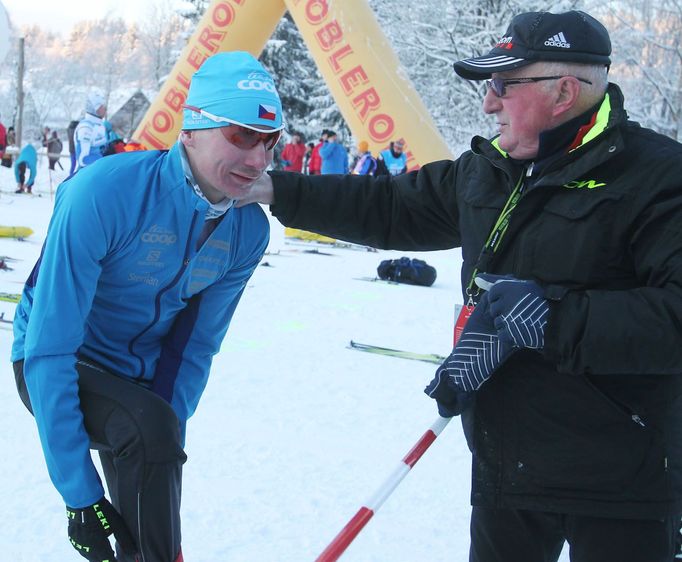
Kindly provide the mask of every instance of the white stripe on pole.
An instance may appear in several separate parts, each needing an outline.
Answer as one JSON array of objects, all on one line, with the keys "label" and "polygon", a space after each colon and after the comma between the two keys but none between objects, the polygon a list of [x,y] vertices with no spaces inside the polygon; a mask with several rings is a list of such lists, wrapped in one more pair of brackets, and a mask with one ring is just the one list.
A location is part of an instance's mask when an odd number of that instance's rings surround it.
[{"label": "white stripe on pole", "polygon": [[316,560],[316,562],[334,562],[338,559],[375,513],[381,506],[446,426],[452,418],[444,418],[440,416],[425,433],[402,460],[400,464],[366,504],[351,519]]}]

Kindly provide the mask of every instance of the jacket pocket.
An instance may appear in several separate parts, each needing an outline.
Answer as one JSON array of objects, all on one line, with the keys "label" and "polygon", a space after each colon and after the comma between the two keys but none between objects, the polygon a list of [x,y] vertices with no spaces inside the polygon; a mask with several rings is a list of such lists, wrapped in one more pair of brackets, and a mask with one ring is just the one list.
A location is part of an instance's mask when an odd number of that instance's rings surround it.
[{"label": "jacket pocket", "polygon": [[653,458],[654,433],[637,413],[614,401],[597,389],[584,377],[557,376],[552,382],[558,387],[547,391],[553,398],[542,401],[542,410],[526,407],[518,418],[517,451],[512,468],[512,479],[519,483],[549,489],[591,493],[605,493],[622,492],[628,489],[645,470],[649,474],[653,463],[663,469],[663,462],[657,463]]},{"label": "jacket pocket", "polygon": [[622,244],[623,233],[618,232],[617,221],[623,211],[620,204],[623,195],[615,193],[581,190],[570,190],[564,188],[548,200],[536,216],[532,218],[527,230],[524,229],[525,242],[532,247],[524,250],[524,257],[532,256],[530,263],[534,275],[548,282],[562,283],[567,280],[579,284],[595,283],[605,276],[609,263],[623,264],[624,259],[623,252],[626,245]]}]

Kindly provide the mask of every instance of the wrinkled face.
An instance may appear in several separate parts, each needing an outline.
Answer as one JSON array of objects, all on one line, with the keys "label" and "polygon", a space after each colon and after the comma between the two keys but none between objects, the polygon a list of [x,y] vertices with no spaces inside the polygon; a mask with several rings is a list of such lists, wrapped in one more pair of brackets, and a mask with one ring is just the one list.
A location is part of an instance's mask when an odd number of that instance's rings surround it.
[{"label": "wrinkled face", "polygon": [[209,201],[215,203],[227,197],[238,201],[248,195],[255,181],[262,175],[273,159],[273,149],[267,150],[263,142],[259,142],[251,148],[240,148],[229,142],[219,128],[182,131],[180,138],[186,149],[192,172],[198,184]]},{"label": "wrinkled face", "polygon": [[[484,112],[495,116],[500,136],[498,140],[500,148],[516,159],[532,159],[538,154],[539,134],[550,127],[552,117],[553,93],[554,82],[534,82],[507,86],[504,97],[499,97],[489,88],[482,103]],[[534,64],[511,71],[493,74],[492,78],[510,79],[515,78],[540,76]]]}]

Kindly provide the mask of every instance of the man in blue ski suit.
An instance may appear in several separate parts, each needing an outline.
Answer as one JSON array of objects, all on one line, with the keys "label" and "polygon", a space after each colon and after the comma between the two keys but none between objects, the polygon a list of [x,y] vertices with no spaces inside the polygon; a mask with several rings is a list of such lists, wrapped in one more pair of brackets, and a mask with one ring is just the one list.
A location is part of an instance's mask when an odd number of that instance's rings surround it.
[{"label": "man in blue ski suit", "polygon": [[[51,479],[67,505],[68,533],[73,546],[88,560],[115,560],[108,536],[115,534],[118,562],[181,562],[180,504],[185,424],[196,408],[207,381],[213,356],[218,352],[238,302],[269,241],[269,223],[259,205],[235,206],[272,162],[274,148],[284,127],[280,100],[270,75],[250,54],[231,51],[210,56],[192,78],[178,142],[167,151],[140,151],[111,156],[83,169],[60,186],[43,252],[26,284],[15,317],[12,356],[18,392],[34,415]],[[90,457],[90,448],[98,449],[111,503],[107,501],[101,479]]]}]

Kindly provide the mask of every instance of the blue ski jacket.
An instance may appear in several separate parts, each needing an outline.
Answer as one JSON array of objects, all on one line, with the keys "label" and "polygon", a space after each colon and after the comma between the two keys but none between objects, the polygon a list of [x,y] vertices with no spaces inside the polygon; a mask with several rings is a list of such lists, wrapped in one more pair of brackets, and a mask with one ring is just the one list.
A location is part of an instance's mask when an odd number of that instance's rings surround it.
[{"label": "blue ski jacket", "polygon": [[380,156],[383,160],[390,175],[395,176],[403,173],[406,171],[407,163],[407,157],[405,153],[395,156],[390,149],[386,149],[380,152]]},{"label": "blue ski jacket", "polygon": [[24,374],[50,476],[67,505],[77,507],[89,506],[105,494],[90,456],[89,441],[79,408],[78,377],[75,367],[77,353],[91,358],[110,371],[152,389],[170,402],[182,426],[195,410],[206,384],[213,355],[218,351],[245,285],[262,257],[269,240],[269,223],[259,204],[229,209],[210,236],[197,248],[208,205],[187,182],[182,166],[181,147],[177,144],[169,151],[140,151],[111,156],[85,168],[60,185],[43,252],[25,286],[14,320],[13,362],[24,358]]},{"label": "blue ski jacket", "polygon": [[17,159],[14,164],[14,171],[16,182],[20,183],[20,177],[18,168],[21,163],[25,163],[30,172],[30,177],[26,182],[26,187],[33,187],[36,178],[37,168],[37,153],[35,148],[32,144],[28,144],[21,150]]},{"label": "blue ski jacket", "polygon": [[321,174],[345,174],[349,172],[348,155],[344,147],[340,144],[336,142],[326,142],[321,146],[319,153],[322,159]]}]

